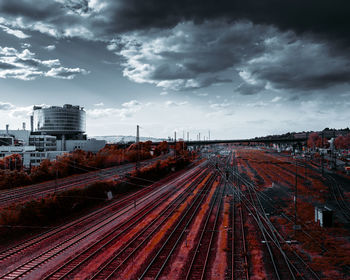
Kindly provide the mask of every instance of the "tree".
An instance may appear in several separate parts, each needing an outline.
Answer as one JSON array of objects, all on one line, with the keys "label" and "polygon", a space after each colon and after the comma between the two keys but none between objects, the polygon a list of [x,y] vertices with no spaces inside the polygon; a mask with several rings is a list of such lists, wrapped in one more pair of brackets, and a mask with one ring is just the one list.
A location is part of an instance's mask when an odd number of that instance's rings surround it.
[{"label": "tree", "polygon": [[339,136],[335,139],[334,144],[337,150],[338,149],[349,149],[350,147],[350,133],[345,136],[339,135],[341,136]]},{"label": "tree", "polygon": [[167,141],[163,141],[161,142],[157,145],[155,149],[155,153],[156,155],[160,155],[162,153],[168,153],[169,149],[169,145]]},{"label": "tree", "polygon": [[314,149],[317,145],[317,144],[321,137],[320,137],[318,133],[314,132],[310,134],[307,141],[307,146],[310,148]]}]

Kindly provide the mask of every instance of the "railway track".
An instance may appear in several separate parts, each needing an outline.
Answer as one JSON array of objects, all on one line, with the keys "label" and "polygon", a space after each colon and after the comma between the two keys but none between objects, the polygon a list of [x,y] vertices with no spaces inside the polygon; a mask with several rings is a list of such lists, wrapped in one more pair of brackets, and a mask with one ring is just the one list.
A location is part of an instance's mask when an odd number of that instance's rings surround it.
[{"label": "railway track", "polygon": [[190,204],[167,236],[166,240],[163,241],[161,247],[153,253],[148,264],[140,273],[137,277],[139,279],[159,279],[168,264],[171,257],[180,242],[186,234],[186,230],[189,226],[193,219],[196,215],[202,203],[206,197],[213,183],[217,176],[212,176],[210,180],[206,181],[205,186],[197,194],[191,204]]},{"label": "railway track", "polygon": [[255,185],[246,179],[238,173],[233,174],[238,178],[240,182],[246,186],[245,191],[243,191],[237,188],[233,191],[241,197],[241,202],[249,213],[251,217],[255,220],[256,224],[260,231],[262,240],[265,245],[267,255],[270,255],[270,263],[274,279],[320,279],[319,277],[299,255],[295,251],[286,241],[270,221],[266,214],[262,205]]},{"label": "railway track", "polygon": [[0,204],[1,206],[9,204],[17,201],[21,199],[35,198],[35,196],[42,197],[40,196],[46,195],[55,191],[60,191],[68,189],[84,182],[84,184],[91,182],[91,181],[104,178],[113,174],[119,170],[122,172],[127,170],[133,166],[129,165],[122,168],[112,167],[102,171],[93,171],[89,173],[71,178],[67,178],[61,179],[57,182],[57,187],[54,181],[47,182],[34,185],[17,188],[4,191],[1,191],[0,196]]},{"label": "railway track", "polygon": [[[12,203],[33,199],[38,199],[53,193],[68,190],[72,188],[84,186],[100,180],[103,180],[117,176],[123,175],[130,171],[134,168],[135,164],[130,163],[128,164],[122,165],[99,170],[86,173],[67,178],[61,178],[56,181],[52,180],[48,182],[41,183],[13,189],[5,190],[0,191],[0,207],[8,206]],[[152,163],[160,158],[158,158],[145,161],[141,162],[141,166],[145,166]]]},{"label": "railway track", "polygon": [[213,249],[214,237],[216,231],[218,227],[218,220],[220,212],[222,207],[223,201],[223,193],[224,195],[226,184],[224,187],[216,188],[215,195],[210,204],[210,208],[207,214],[205,219],[204,224],[200,232],[200,236],[191,258],[190,264],[188,268],[184,278],[180,278],[185,280],[194,279],[210,279],[210,275],[208,275],[208,267],[210,263],[211,251]]},{"label": "railway track", "polygon": [[236,206],[238,201],[237,194],[233,193],[232,202],[232,207],[231,214],[232,212],[231,227],[231,280],[238,279],[249,280],[249,267],[247,255],[248,255],[245,236],[244,223],[242,209],[241,205]]},{"label": "railway track", "polygon": [[[25,275],[34,270],[41,265],[47,262],[65,251],[71,247],[76,246],[79,242],[88,237],[94,234],[100,230],[105,226],[118,219],[122,215],[126,213],[134,208],[134,203],[135,197],[133,197],[128,199],[126,204],[122,207],[115,213],[97,222],[85,230],[68,238],[45,251],[41,252],[39,255],[32,258],[8,272],[0,277],[2,279],[17,279]],[[171,185],[186,179],[186,173],[185,175],[180,176],[157,190],[146,195],[138,193],[139,198],[138,200],[138,204],[144,202],[162,191]],[[30,242],[33,247],[37,244],[37,240],[31,240]],[[25,246],[19,252],[29,249],[23,243],[22,247]],[[197,167],[196,171],[197,170],[201,167]],[[10,255],[12,252],[9,252]]]},{"label": "railway track", "polygon": [[[320,279],[320,276],[314,271],[310,268],[308,263],[292,248],[291,249],[289,245],[287,246],[285,239],[279,234],[279,230],[271,222],[267,227],[273,227],[273,230],[278,238],[280,243],[280,247],[287,247],[287,255],[288,260],[291,264],[291,266],[297,279]],[[298,224],[300,224],[301,228],[298,232],[306,238],[308,243],[311,243],[321,251],[325,254],[328,250],[317,238],[315,239],[311,234],[310,236],[310,231],[315,231],[307,225],[299,221]],[[330,187],[330,191],[333,195],[337,195],[338,190],[340,193],[338,199],[341,201],[342,187],[337,184],[336,180],[333,181],[333,187],[332,184],[332,177],[328,175],[331,178],[328,178],[328,184]],[[272,202],[270,198],[265,195],[266,194],[259,192],[255,192],[259,197],[273,209],[278,213],[282,208],[276,208],[276,204]],[[284,218],[289,224],[294,224],[294,218],[289,216],[284,213],[280,213],[280,217]],[[350,269],[347,265],[343,267],[346,275],[350,270]],[[251,185],[253,189],[254,186],[252,182],[245,180],[246,183]],[[340,203],[340,208],[342,208],[344,204]],[[278,240],[274,241],[277,245]],[[267,217],[266,220],[270,220]],[[327,174],[325,177],[327,178]]]},{"label": "railway track", "polygon": [[[258,195],[255,188],[251,185],[247,188],[249,194],[249,205],[250,211],[260,230],[271,259],[271,262],[274,268],[275,275],[277,279],[320,279],[319,277],[303,259],[286,241],[270,221],[265,212],[262,206]],[[249,182],[247,182],[248,186],[249,186]]]},{"label": "railway track", "polygon": [[[156,203],[152,202],[141,210],[129,220],[115,228],[96,242],[92,244],[49,274],[43,279],[66,279],[71,277],[81,267],[93,258],[102,253],[110,247],[117,243],[119,238],[127,236],[130,232],[132,230],[149,215],[159,207],[176,192],[183,187],[186,182],[183,182],[160,199],[158,199]],[[158,214],[158,219],[154,219],[151,223],[147,225],[139,232],[117,250],[109,260],[92,276],[92,279],[107,279],[111,273],[115,268],[111,272],[111,267],[117,267],[124,260],[125,262],[125,256],[131,251],[132,245],[135,246],[135,243],[143,237],[143,242],[146,242],[147,236],[151,236],[152,231],[154,231],[163,224],[170,215],[172,210],[176,208],[188,196],[195,185],[195,181],[185,190],[183,190],[182,194],[174,200]],[[207,173],[204,171],[199,174],[197,173],[193,174],[189,180],[200,179],[204,177]]]},{"label": "railway track", "polygon": [[347,199],[345,199],[342,186],[331,176],[327,174],[327,176],[325,173],[325,178],[328,180],[329,184],[329,188],[336,203],[341,211],[342,214],[349,223],[350,221],[350,207],[349,203]]},{"label": "railway track", "polygon": [[[162,184],[164,181],[175,178],[179,174],[174,174],[174,175],[160,181],[142,189],[136,192],[118,200],[102,208],[69,223],[57,228],[52,229],[43,233],[39,234],[32,238],[4,250],[0,252],[0,262],[12,257],[20,253],[23,254],[22,250],[27,250],[28,248],[40,245],[40,243],[50,238],[56,237],[57,238],[59,234],[69,233],[69,231],[76,230],[83,227],[89,223],[96,224],[98,220],[102,218],[107,219],[117,211],[123,207],[128,204],[133,203]],[[182,177],[178,178],[181,179]]]}]

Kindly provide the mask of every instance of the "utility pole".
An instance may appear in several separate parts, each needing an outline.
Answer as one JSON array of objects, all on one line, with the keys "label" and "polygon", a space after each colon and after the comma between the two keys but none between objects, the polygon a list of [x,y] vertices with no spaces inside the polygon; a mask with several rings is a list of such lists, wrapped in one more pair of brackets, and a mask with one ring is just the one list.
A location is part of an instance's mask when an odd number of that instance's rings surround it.
[{"label": "utility pole", "polygon": [[187,142],[189,142],[189,132],[187,132]]},{"label": "utility pole", "polygon": [[297,190],[298,178],[297,180],[298,175],[297,162],[297,158],[295,155],[295,187],[294,204],[295,209],[294,218],[294,237],[296,234],[296,230],[298,229],[297,222]]},{"label": "utility pole", "polygon": [[136,136],[136,143],[137,155],[135,168],[137,173],[139,170],[139,158],[140,160],[139,155],[139,125],[137,125]]},{"label": "utility pole", "polygon": [[[324,164],[323,160],[324,162],[324,156],[323,151],[322,149],[321,158],[321,166],[322,178],[324,175]],[[324,135],[323,131],[322,134],[322,139],[321,146],[323,150]]]},{"label": "utility pole", "polygon": [[174,133],[174,157],[176,160],[176,130]]},{"label": "utility pole", "polygon": [[200,132],[198,137],[199,139],[200,142]]},{"label": "utility pole", "polygon": [[55,179],[55,187],[54,194],[56,194],[58,182],[58,171],[57,160],[56,163],[56,172],[55,176],[56,174]]},{"label": "utility pole", "polygon": [[305,160],[304,164],[305,170],[305,180],[307,180],[307,156],[305,153]]}]

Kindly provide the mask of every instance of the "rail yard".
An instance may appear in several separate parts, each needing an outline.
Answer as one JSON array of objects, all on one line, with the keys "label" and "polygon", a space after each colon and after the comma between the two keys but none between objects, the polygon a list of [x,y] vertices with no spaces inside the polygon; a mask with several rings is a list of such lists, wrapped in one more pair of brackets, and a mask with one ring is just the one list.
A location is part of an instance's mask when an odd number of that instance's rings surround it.
[{"label": "rail yard", "polygon": [[[18,203],[33,199],[42,198],[48,195],[52,194],[56,192],[60,192],[71,189],[76,188],[83,187],[94,182],[102,180],[108,180],[122,176],[134,169],[134,164],[129,163],[124,165],[102,169],[97,170],[86,174],[71,176],[72,177],[58,179],[54,181],[50,181],[33,185],[29,188],[25,187],[0,191],[0,208],[14,203]],[[140,163],[140,166],[146,166],[161,158],[157,158],[155,159],[151,159]]]},{"label": "rail yard", "polygon": [[[0,279],[291,279],[349,279],[349,202],[349,178],[341,181],[330,173],[322,177],[317,166],[288,156],[283,156],[267,149],[237,146],[220,146],[211,148],[203,158],[197,160],[189,166],[134,192],[115,199],[103,206],[68,222],[51,228],[13,245],[3,245],[0,254]],[[323,228],[314,221],[314,207],[325,204],[333,206],[335,218],[331,228]],[[128,165],[118,169],[110,168],[102,171],[84,174],[86,181],[101,176],[109,177],[130,168]],[[62,178],[62,187],[76,183]],[[28,186],[26,190],[36,190],[37,186]]]}]

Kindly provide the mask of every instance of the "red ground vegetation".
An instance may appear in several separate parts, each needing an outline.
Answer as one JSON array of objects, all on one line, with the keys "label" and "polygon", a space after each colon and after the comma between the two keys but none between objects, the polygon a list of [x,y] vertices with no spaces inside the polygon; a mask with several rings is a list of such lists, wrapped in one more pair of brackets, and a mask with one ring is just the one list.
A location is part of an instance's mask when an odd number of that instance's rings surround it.
[{"label": "red ground vegetation", "polygon": [[[345,237],[349,236],[349,232],[340,228],[340,225],[336,223],[334,228],[322,228],[314,222],[314,210],[315,204],[324,203],[328,195],[328,188],[319,173],[313,169],[307,168],[305,174],[305,168],[298,166],[298,189],[299,197],[297,202],[298,216],[298,224],[302,224],[302,231],[297,231],[297,235],[294,235],[293,225],[295,221],[286,219],[285,216],[272,216],[271,219],[284,237],[295,239],[299,241],[299,245],[293,245],[293,247],[306,261],[310,263],[311,267],[322,275],[326,279],[343,279],[347,278],[341,272],[346,266],[350,266],[350,257],[348,253],[350,248],[350,243]],[[256,182],[256,175],[251,175],[256,172],[265,181],[265,186],[269,187],[271,181],[282,184],[283,188],[289,189],[284,198],[279,198],[274,205],[277,209],[276,213],[283,213],[290,217],[294,217],[294,203],[292,198],[295,182],[295,165],[289,162],[290,158],[278,158],[271,154],[260,150],[238,150],[239,157],[239,162],[245,165],[245,169],[250,168],[250,172],[245,173],[250,176],[251,180]]]},{"label": "red ground vegetation", "polygon": [[[133,145],[126,149],[121,148],[117,145],[107,145],[97,153],[85,152],[81,150],[77,150],[71,153],[58,157],[56,161],[44,160],[38,167],[32,167],[30,171],[24,172],[22,165],[22,161],[20,155],[13,155],[0,159],[0,189],[6,189],[33,184],[56,178],[61,178],[76,174],[78,174],[118,165],[128,162],[134,162],[137,160],[144,160],[152,157],[150,152],[152,147],[152,141],[140,142],[139,146]],[[156,146],[154,155],[168,152],[168,143],[164,141]]]},{"label": "red ground vegetation", "polygon": [[264,264],[265,263],[263,250],[261,242],[258,237],[256,233],[257,230],[254,225],[255,223],[251,216],[248,216],[244,224],[246,231],[246,235],[247,249],[249,253],[248,256],[250,263],[250,269],[249,274],[251,275],[251,279],[255,280],[260,279],[268,279],[266,271]]},{"label": "red ground vegetation", "polygon": [[[131,177],[122,181],[102,181],[91,184],[83,188],[74,189],[62,192],[40,199],[29,201],[24,203],[11,205],[1,210],[0,217],[0,225],[17,226],[36,226],[49,225],[65,217],[100,204],[106,200],[106,194],[109,190],[115,195],[131,192],[139,189],[138,183],[138,179]],[[173,159],[169,160],[160,161],[146,168],[142,168],[137,175],[144,178],[161,178],[173,171],[171,167],[178,169],[185,167],[190,161],[186,158],[178,158],[177,160]],[[0,235],[6,235],[11,228],[1,227]],[[148,181],[141,180],[140,186],[150,185],[152,181]]]}]

